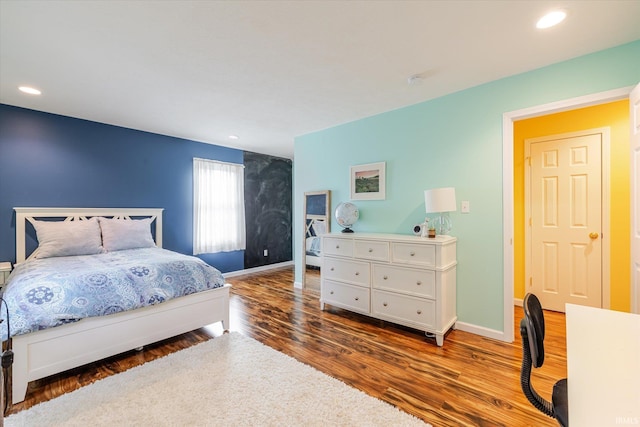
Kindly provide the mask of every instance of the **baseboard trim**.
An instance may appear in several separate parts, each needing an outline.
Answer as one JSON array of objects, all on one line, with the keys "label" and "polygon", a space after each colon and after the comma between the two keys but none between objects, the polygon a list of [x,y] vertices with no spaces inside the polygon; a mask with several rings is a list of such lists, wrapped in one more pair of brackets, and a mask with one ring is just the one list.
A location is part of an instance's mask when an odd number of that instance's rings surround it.
[{"label": "baseboard trim", "polygon": [[506,336],[504,332],[476,325],[458,321],[456,322],[455,329],[471,333],[485,337],[498,340],[505,342],[513,342],[506,339]]},{"label": "baseboard trim", "polygon": [[294,261],[288,261],[284,262],[266,265],[247,269],[230,272],[223,273],[223,277],[227,278],[228,277],[232,277],[247,274],[266,271],[270,270],[294,265]]},{"label": "baseboard trim", "polygon": [[301,282],[297,281],[295,281],[294,284],[294,288],[301,289],[303,289],[303,286]]},{"label": "baseboard trim", "polygon": [[514,305],[517,306],[522,307],[523,305],[523,299],[518,298],[514,298]]}]

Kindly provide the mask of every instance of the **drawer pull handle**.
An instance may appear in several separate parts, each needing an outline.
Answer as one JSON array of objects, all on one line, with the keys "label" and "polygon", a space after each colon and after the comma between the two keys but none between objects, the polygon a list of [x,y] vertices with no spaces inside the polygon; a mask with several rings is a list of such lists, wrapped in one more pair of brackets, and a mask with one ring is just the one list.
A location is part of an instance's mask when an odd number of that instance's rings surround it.
[{"label": "drawer pull handle", "polygon": [[413,252],[410,252],[410,256],[413,256],[411,257],[415,256],[415,252],[411,251]]},{"label": "drawer pull handle", "polygon": [[334,293],[334,291],[330,291],[330,294],[333,295]]},{"label": "drawer pull handle", "polygon": [[419,315],[423,312],[421,310],[417,310],[417,314]]},{"label": "drawer pull handle", "polygon": [[336,245],[336,249],[339,249],[341,247],[338,245]]},{"label": "drawer pull handle", "polygon": [[387,307],[388,303],[387,305],[387,302],[384,302],[383,305],[385,307]]},{"label": "drawer pull handle", "polygon": [[421,285],[421,281],[417,281],[416,283],[419,287]]},{"label": "drawer pull handle", "polygon": [[331,266],[330,271],[334,271],[334,267],[332,267]]},{"label": "drawer pull handle", "polygon": [[384,275],[386,276],[383,276],[383,279],[386,280],[388,279],[388,276]]},{"label": "drawer pull handle", "polygon": [[370,247],[368,251],[369,253],[373,252],[373,249],[371,248]]},{"label": "drawer pull handle", "polygon": [[355,272],[355,274],[357,277],[360,273],[359,272]]},{"label": "drawer pull handle", "polygon": [[355,297],[355,301],[359,301],[359,297]]}]

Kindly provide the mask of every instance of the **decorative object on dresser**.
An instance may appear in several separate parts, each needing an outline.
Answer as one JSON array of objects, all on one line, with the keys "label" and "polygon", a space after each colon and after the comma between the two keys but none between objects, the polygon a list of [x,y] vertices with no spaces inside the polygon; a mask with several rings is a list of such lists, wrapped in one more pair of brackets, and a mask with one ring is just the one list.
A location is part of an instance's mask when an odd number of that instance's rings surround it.
[{"label": "decorative object on dresser", "polygon": [[415,225],[412,230],[414,234],[418,236],[425,237],[434,238],[436,234],[435,231],[435,220],[429,221],[429,218],[425,218],[425,220],[423,223]]},{"label": "decorative object on dresser", "polygon": [[386,196],[385,173],[385,162],[359,165],[351,167],[351,200],[385,200]]},{"label": "decorative object on dresser", "polygon": [[427,222],[426,221],[423,223],[414,225],[412,230],[414,235],[421,236],[425,237],[424,236],[423,233],[426,231],[424,231],[427,226]]},{"label": "decorative object on dresser", "polygon": [[321,310],[327,304],[424,331],[427,335],[435,333],[437,345],[442,347],[445,333],[456,323],[456,238],[449,236],[438,236],[433,239],[424,239],[418,236],[390,234],[328,234],[323,236],[323,268],[321,272]]},{"label": "decorative object on dresser", "polygon": [[344,202],[339,204],[336,208],[335,213],[335,217],[338,224],[343,228],[342,233],[353,233],[353,231],[350,227],[358,221],[359,217],[359,212],[358,208],[353,204],[348,202]]},{"label": "decorative object on dresser", "polygon": [[457,206],[455,192],[455,188],[450,187],[425,190],[425,210],[427,214],[432,213],[438,213],[440,215],[430,221],[430,229],[432,225],[431,221],[435,221],[435,230],[438,235],[447,235],[451,229],[451,222],[449,216],[449,212],[457,211]]}]

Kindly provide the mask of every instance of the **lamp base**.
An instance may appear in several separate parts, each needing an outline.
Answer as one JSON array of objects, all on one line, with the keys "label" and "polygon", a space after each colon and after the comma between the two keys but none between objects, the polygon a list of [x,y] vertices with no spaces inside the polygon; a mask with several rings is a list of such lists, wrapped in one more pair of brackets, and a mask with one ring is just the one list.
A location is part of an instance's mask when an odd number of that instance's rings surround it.
[{"label": "lamp base", "polygon": [[435,222],[436,234],[441,235],[447,235],[451,231],[452,225],[449,216],[448,212],[444,212],[436,218],[434,218]]}]

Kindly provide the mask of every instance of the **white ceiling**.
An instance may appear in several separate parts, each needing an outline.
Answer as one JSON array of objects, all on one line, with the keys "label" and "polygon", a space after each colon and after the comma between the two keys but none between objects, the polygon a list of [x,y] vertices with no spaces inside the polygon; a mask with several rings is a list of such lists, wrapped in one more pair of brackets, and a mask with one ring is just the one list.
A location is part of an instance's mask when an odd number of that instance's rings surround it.
[{"label": "white ceiling", "polygon": [[[293,137],[416,103],[574,57],[640,39],[640,1],[204,1],[38,1],[0,0],[0,99],[1,103],[289,158],[293,157]],[[558,7],[565,9],[569,18],[560,26],[540,32],[534,24],[543,13]],[[44,93],[37,98],[17,91],[19,85],[34,85]],[[409,75],[422,74],[422,84],[407,85]],[[236,142],[227,137],[231,134],[240,135]]]}]

